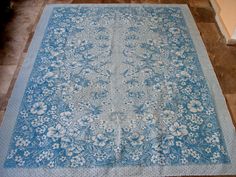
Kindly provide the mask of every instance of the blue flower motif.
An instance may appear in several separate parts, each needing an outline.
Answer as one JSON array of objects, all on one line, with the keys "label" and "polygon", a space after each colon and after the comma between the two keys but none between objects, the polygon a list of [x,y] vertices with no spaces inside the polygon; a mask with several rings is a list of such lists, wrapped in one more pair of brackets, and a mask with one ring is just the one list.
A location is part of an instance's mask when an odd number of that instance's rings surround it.
[{"label": "blue flower motif", "polygon": [[133,107],[135,108],[134,111],[136,114],[140,114],[143,115],[147,110],[146,106],[144,105],[146,104],[143,104],[139,105],[134,105]]},{"label": "blue flower motif", "polygon": [[88,114],[89,114],[96,117],[97,116],[103,112],[102,109],[102,107],[100,106],[91,105],[88,109]]},{"label": "blue flower motif", "polygon": [[153,86],[159,83],[160,81],[161,83],[161,79],[159,75],[154,75],[144,80],[144,84],[147,86]]},{"label": "blue flower motif", "polygon": [[87,79],[82,77],[79,77],[75,79],[76,84],[83,87],[88,87],[90,83],[91,82]]}]

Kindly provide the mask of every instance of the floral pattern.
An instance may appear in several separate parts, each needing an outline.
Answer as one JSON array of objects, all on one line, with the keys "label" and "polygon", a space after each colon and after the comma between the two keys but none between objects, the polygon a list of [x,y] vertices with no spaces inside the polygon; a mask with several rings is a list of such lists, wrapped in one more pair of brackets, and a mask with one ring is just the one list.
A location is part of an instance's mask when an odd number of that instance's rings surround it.
[{"label": "floral pattern", "polygon": [[199,63],[197,54],[180,8],[173,7],[138,6],[132,7],[58,7],[53,10],[26,89],[22,101],[4,166],[10,168],[22,167],[29,168],[46,167],[50,168],[63,167],[77,168],[81,167],[143,165],[141,166],[158,165],[177,165],[226,163],[230,162],[217,118],[213,101]]}]

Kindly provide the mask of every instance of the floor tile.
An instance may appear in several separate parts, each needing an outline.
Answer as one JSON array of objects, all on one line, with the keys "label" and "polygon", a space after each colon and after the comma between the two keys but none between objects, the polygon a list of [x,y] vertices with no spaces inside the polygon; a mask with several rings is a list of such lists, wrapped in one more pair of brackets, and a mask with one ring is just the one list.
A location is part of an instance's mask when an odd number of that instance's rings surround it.
[{"label": "floor tile", "polygon": [[43,0],[12,0],[14,4],[16,4],[19,8],[19,6],[28,8],[29,7],[40,7],[46,2]]},{"label": "floor tile", "polygon": [[161,3],[165,3],[178,4],[183,4],[189,2],[186,0],[173,0],[175,1],[171,0],[160,0]]},{"label": "floor tile", "polygon": [[6,94],[10,85],[12,79],[16,68],[18,66],[14,65],[0,65],[0,94]]},{"label": "floor tile", "polygon": [[70,3],[74,0],[48,0],[47,4],[48,2],[48,4],[55,3]]},{"label": "floor tile", "polygon": [[0,111],[0,126],[2,122],[3,121],[4,111]]},{"label": "floor tile", "polygon": [[226,94],[225,96],[226,98],[230,113],[231,113],[231,116],[233,120],[234,125],[236,126],[236,94]]},{"label": "floor tile", "polygon": [[213,9],[211,7],[210,9],[195,7],[191,7],[190,9],[193,16],[196,22],[215,22],[214,13]]},{"label": "floor tile", "polygon": [[192,7],[197,7],[200,8],[198,7],[203,8],[211,8],[211,5],[209,1],[207,0],[188,0],[189,5]]},{"label": "floor tile", "polygon": [[224,94],[229,94],[236,93],[236,65],[234,66],[227,66],[229,67],[221,66],[214,66],[214,69],[218,79],[221,87]]}]

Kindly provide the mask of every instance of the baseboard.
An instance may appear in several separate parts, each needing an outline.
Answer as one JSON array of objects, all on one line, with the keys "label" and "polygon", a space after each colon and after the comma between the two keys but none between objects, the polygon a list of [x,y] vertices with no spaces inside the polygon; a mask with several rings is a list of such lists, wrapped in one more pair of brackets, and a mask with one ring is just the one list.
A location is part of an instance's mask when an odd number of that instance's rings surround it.
[{"label": "baseboard", "polygon": [[219,28],[221,32],[225,38],[226,44],[229,45],[235,45],[236,43],[236,27],[234,33],[231,37],[220,15],[220,10],[221,10],[218,4],[215,0],[210,0],[210,2],[215,12],[215,19]]}]

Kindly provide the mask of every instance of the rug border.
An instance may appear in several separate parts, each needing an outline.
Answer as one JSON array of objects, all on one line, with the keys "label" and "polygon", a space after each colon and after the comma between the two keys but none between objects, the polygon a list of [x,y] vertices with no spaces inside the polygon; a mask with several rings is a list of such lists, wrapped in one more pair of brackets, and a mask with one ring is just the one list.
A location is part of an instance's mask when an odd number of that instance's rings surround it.
[{"label": "rug border", "polygon": [[[0,166],[0,174],[4,174],[4,177],[24,176],[25,177],[30,176],[49,176],[55,177],[64,176],[72,176],[79,173],[82,176],[122,176],[128,174],[134,176],[154,176],[165,175],[169,176],[190,175],[229,175],[236,174],[236,147],[236,133],[223,95],[209,58],[205,47],[201,38],[195,22],[187,5],[183,4],[50,4],[45,7],[28,50],[28,53],[25,59],[17,79],[4,116],[0,131],[0,145],[1,149]],[[200,63],[215,105],[219,123],[222,129],[226,144],[228,153],[229,152],[232,164],[206,165],[197,165],[175,166],[166,166],[162,167],[158,166],[144,167],[137,167],[133,166],[112,168],[103,167],[97,168],[81,168],[77,169],[65,168],[49,169],[45,168],[29,169],[22,168],[12,169],[4,169],[3,165],[11,138],[12,131],[14,128],[19,108],[32,68],[47,26],[51,14],[54,7],[67,7],[90,6],[103,6],[101,7],[122,6],[130,7],[139,6],[151,6],[170,7],[178,7],[182,9],[182,12],[185,18],[185,22],[187,26],[199,58]]]}]

